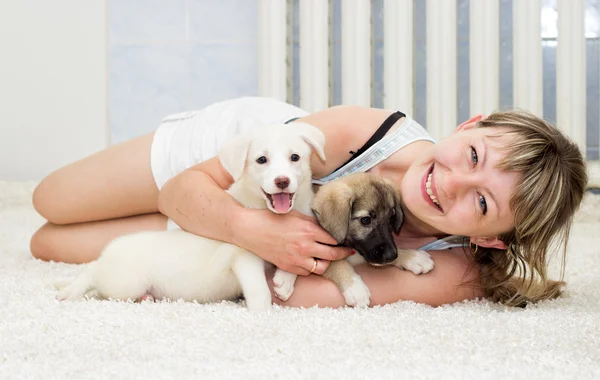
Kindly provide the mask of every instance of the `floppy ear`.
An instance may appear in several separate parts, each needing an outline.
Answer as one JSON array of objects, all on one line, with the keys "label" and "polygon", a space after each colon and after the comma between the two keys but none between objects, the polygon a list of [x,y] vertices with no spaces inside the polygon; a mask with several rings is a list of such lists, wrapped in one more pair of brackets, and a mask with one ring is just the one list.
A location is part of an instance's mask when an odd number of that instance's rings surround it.
[{"label": "floppy ear", "polygon": [[394,183],[390,180],[386,178],[380,178],[383,182],[388,188],[392,194],[394,201],[394,214],[391,219],[391,222],[394,233],[398,234],[403,223],[404,219],[402,210],[401,205],[401,198],[398,191],[395,188]]},{"label": "floppy ear", "polygon": [[235,137],[227,141],[220,150],[218,154],[219,159],[224,168],[228,171],[235,181],[239,180],[243,174],[247,157],[251,139],[251,135],[247,133]]},{"label": "floppy ear", "polygon": [[401,199],[397,192],[395,190],[394,193],[394,214],[391,219],[391,222],[394,233],[397,234],[399,233],[404,220],[403,213],[401,206]]},{"label": "floppy ear", "polygon": [[354,193],[349,186],[344,183],[335,183],[335,182],[323,186],[317,193],[312,204],[312,210],[316,217],[320,226],[328,232],[339,244],[345,241],[348,231],[352,208],[354,200]]},{"label": "floppy ear", "polygon": [[322,131],[310,124],[301,122],[295,122],[290,125],[313,149],[318,155],[321,160],[325,161],[326,159],[324,151],[325,143],[325,136]]}]

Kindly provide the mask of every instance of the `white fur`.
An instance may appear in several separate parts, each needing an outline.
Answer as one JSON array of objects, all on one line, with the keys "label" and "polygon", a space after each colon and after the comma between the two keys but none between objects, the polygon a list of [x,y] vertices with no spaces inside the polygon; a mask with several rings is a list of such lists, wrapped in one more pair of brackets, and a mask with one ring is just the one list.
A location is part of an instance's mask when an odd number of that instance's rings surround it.
[{"label": "white fur", "polygon": [[[136,300],[146,295],[159,299],[195,301],[202,303],[239,298],[243,294],[249,309],[257,311],[270,310],[271,298],[264,271],[265,262],[257,256],[246,250],[237,246],[205,238],[180,230],[155,232],[142,232],[120,237],[109,243],[96,261],[89,264],[84,272],[72,283],[58,293],[57,300],[70,300],[80,298],[94,288],[102,298],[126,300]],[[231,174],[235,181],[228,192],[245,207],[256,208],[272,208],[263,190],[269,194],[282,191],[273,184],[276,177],[285,176],[290,179],[287,191],[295,193],[291,208],[307,215],[312,215],[310,205],[313,197],[310,164],[311,147],[323,160],[325,139],[323,133],[313,126],[301,122],[291,125],[277,125],[259,128],[253,132],[234,139],[221,149],[219,157],[223,165]],[[291,293],[296,276],[277,269],[276,276],[279,281],[275,290],[282,289]],[[267,158],[266,164],[260,164],[256,161],[261,155]],[[300,160],[293,162],[289,159],[292,154],[300,155]]]},{"label": "white fur", "polygon": [[369,289],[362,279],[357,273],[353,273],[352,278],[352,284],[348,287],[342,290],[345,301],[347,305],[360,308],[365,308],[370,305],[371,295]]}]

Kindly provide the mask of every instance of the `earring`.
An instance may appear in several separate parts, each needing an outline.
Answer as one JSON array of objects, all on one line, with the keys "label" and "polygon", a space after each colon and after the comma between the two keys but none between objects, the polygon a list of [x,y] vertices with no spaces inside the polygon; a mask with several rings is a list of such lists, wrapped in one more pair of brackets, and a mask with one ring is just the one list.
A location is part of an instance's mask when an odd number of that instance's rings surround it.
[{"label": "earring", "polygon": [[[474,254],[477,253],[478,249],[478,245],[476,244],[474,244],[476,248],[475,249],[473,252]],[[470,242],[470,247],[472,248],[473,243]]]}]

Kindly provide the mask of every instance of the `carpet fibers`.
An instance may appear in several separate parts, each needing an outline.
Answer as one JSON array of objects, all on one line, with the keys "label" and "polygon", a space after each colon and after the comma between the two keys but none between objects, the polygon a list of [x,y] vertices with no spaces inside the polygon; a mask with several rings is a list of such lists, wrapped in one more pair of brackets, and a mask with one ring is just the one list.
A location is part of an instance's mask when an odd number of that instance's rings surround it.
[{"label": "carpet fibers", "polygon": [[207,305],[179,302],[135,303],[102,301],[56,302],[53,282],[73,278],[82,268],[75,265],[42,262],[32,258],[29,252],[29,237],[45,221],[33,211],[30,201],[34,183],[0,182],[0,379],[152,379],[222,378],[229,379],[521,379],[600,379],[600,195],[588,195],[572,231],[566,275],[568,286],[564,297],[522,309],[509,308],[485,301],[473,301],[436,308],[405,302],[365,310],[343,309],[291,309],[276,307],[272,314],[252,315],[240,304],[229,302]]}]

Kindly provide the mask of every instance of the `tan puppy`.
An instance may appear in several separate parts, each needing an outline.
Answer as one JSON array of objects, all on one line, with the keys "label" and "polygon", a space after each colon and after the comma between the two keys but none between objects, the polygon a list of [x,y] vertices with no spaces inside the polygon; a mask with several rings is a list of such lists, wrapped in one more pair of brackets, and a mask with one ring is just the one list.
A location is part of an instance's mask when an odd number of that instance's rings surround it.
[{"label": "tan puppy", "polygon": [[427,273],[433,269],[434,263],[429,254],[424,251],[398,249],[394,241],[394,235],[400,231],[403,221],[400,196],[392,185],[380,177],[366,173],[360,173],[347,176],[323,186],[318,191],[313,201],[312,209],[320,225],[332,235],[340,245],[350,247],[356,250],[358,254],[332,263],[323,275],[337,284],[343,294],[348,305],[366,307],[370,302],[370,291],[354,270],[353,266],[366,262],[372,265],[393,265],[399,268],[411,271],[416,274]]}]

